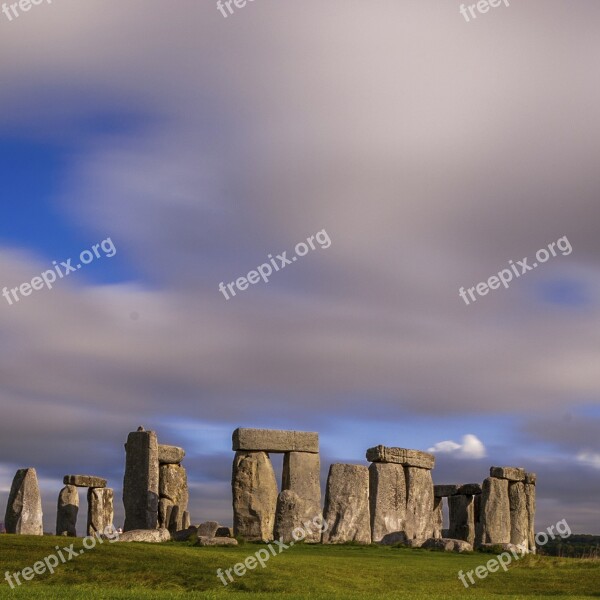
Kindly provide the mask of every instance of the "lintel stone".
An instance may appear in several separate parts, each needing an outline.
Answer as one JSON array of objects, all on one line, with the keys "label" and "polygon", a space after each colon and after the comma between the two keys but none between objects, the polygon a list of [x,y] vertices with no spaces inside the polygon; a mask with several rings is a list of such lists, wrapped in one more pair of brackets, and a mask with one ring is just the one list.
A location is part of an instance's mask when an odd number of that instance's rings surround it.
[{"label": "lintel stone", "polygon": [[508,467],[490,467],[490,477],[493,477],[501,479],[505,479],[511,481],[525,481],[526,475],[524,468]]},{"label": "lintel stone", "polygon": [[434,485],[434,495],[436,498],[447,497],[455,495],[458,493],[459,486],[455,484],[441,484],[439,485]]},{"label": "lintel stone", "polygon": [[433,469],[435,462],[435,455],[420,451],[394,447],[387,447],[380,445],[369,449],[366,451],[366,457],[369,462],[373,462],[394,463],[409,467],[415,467],[429,469]]},{"label": "lintel stone", "polygon": [[319,453],[319,442],[318,433],[314,432],[275,430],[242,428],[238,428],[233,433],[232,439],[234,451],[271,452],[298,452]]},{"label": "lintel stone", "polygon": [[71,485],[76,487],[93,488],[105,488],[107,484],[107,480],[102,478],[93,476],[85,475],[65,475],[63,481],[64,485]]}]

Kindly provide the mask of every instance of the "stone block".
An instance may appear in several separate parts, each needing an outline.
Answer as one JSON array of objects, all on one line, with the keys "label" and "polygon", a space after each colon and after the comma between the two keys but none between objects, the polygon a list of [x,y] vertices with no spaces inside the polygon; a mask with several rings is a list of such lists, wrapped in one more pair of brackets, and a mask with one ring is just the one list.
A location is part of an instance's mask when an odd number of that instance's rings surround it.
[{"label": "stone block", "polygon": [[258,451],[279,453],[286,452],[300,452],[319,453],[319,442],[318,433],[314,432],[256,429],[244,428],[239,428],[234,431],[232,438],[233,446],[234,451]]},{"label": "stone block", "polygon": [[476,530],[476,547],[485,544],[499,544],[510,543],[511,532],[509,495],[508,490],[509,480],[491,477],[484,480],[479,508],[479,519]]},{"label": "stone block", "polygon": [[536,473],[529,472],[525,472],[525,483],[535,485],[537,481],[537,477]]},{"label": "stone block", "polygon": [[114,508],[114,493],[112,488],[89,488],[87,496],[88,507],[87,526],[87,535],[92,536],[97,533],[104,534],[107,527],[113,528]]},{"label": "stone block", "polygon": [[13,480],[9,495],[5,516],[5,528],[7,533],[26,535],[43,535],[43,518],[41,498],[36,471],[33,467],[18,470]]},{"label": "stone block", "polygon": [[434,494],[432,477],[429,469],[413,467],[405,467],[405,474],[407,485],[407,491],[406,530],[407,539],[415,539],[423,541],[429,538],[433,537],[433,522]]},{"label": "stone block", "polygon": [[321,528],[313,524],[313,518],[322,519],[320,506],[315,507],[314,502],[306,499],[288,489],[282,491],[278,497],[275,522],[274,535],[275,539],[282,539],[284,543],[294,542],[319,543],[321,539]]},{"label": "stone block", "polygon": [[78,487],[89,488],[105,488],[107,484],[107,480],[102,478],[88,475],[65,475],[63,481],[64,485],[70,485]]},{"label": "stone block", "polygon": [[216,537],[219,529],[219,523],[214,521],[209,521],[201,523],[198,527],[198,536],[203,537]]},{"label": "stone block", "polygon": [[169,445],[158,444],[158,456],[159,464],[180,464],[185,456],[185,452],[183,448],[178,447]]},{"label": "stone block", "polygon": [[465,495],[469,496],[478,495],[482,493],[482,486],[477,483],[471,483],[467,484],[460,485],[458,489],[457,494],[461,495]]},{"label": "stone block", "polygon": [[134,542],[157,543],[163,543],[171,540],[171,534],[167,529],[161,528],[159,529],[154,529],[132,530],[122,533],[118,537],[115,541],[122,542]]},{"label": "stone block", "polygon": [[455,484],[441,484],[439,485],[434,485],[434,495],[436,498],[447,497],[452,496],[458,493],[459,486]]},{"label": "stone block", "polygon": [[463,540],[472,546],[474,544],[476,535],[475,522],[474,497],[470,495],[456,495],[448,498],[449,506],[449,538]]},{"label": "stone block", "polygon": [[524,490],[525,488],[526,501],[528,520],[528,537],[527,535],[529,551],[532,553],[536,553],[536,544],[535,537],[536,533],[535,528],[536,498],[536,488],[535,484],[525,483]]},{"label": "stone block", "polygon": [[66,485],[60,492],[58,497],[57,510],[56,536],[65,536],[76,537],[76,527],[79,508],[79,495],[76,487],[72,485]]},{"label": "stone block", "polygon": [[427,469],[433,469],[435,462],[435,455],[416,450],[392,447],[387,447],[380,445],[369,449],[366,452],[367,461],[372,462],[393,463],[400,464],[407,467],[415,467]]},{"label": "stone block", "polygon": [[432,537],[435,539],[439,539],[444,537],[443,532],[443,497],[434,497],[433,522],[433,533]]},{"label": "stone block", "polygon": [[405,537],[406,506],[407,502],[406,491],[406,483],[403,465],[391,463],[379,463],[373,462],[369,468],[369,495],[372,543],[397,543]]},{"label": "stone block", "polygon": [[525,481],[525,471],[523,468],[509,467],[490,467],[490,477],[520,482],[521,481]]},{"label": "stone block", "polygon": [[527,547],[529,542],[529,523],[525,487],[524,482],[509,482],[509,496],[510,516],[511,530],[510,543]]}]

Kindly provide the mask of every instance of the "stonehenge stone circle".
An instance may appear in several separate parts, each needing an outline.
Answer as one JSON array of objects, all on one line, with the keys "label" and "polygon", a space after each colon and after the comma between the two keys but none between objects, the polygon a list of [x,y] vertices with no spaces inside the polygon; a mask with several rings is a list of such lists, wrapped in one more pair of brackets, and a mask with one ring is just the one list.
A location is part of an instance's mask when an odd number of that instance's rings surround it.
[{"label": "stonehenge stone circle", "polygon": [[79,496],[77,488],[73,485],[66,485],[59,493],[57,508],[56,536],[65,536],[76,537],[76,526],[79,508]]},{"label": "stonehenge stone circle", "polygon": [[92,536],[97,533],[103,534],[107,527],[113,528],[114,508],[114,491],[110,488],[89,488],[87,497],[88,505],[87,528],[87,535]]},{"label": "stonehenge stone circle", "polygon": [[36,470],[32,468],[25,468],[17,471],[12,483],[5,516],[5,528],[7,533],[26,535],[43,535],[43,519],[42,506]]},{"label": "stonehenge stone circle", "polygon": [[273,540],[274,526],[278,492],[277,482],[271,461],[267,453],[260,451],[237,451],[233,462],[232,485],[234,520],[234,532],[249,541],[259,541],[268,542]]},{"label": "stonehenge stone circle", "polygon": [[369,496],[369,469],[365,466],[346,464],[334,464],[330,467],[327,484],[324,513],[324,519],[329,527],[323,532],[322,539],[323,544],[336,544],[348,542],[354,542],[366,544],[371,544]]},{"label": "stonehenge stone circle", "polygon": [[123,487],[123,501],[125,509],[125,520],[124,531],[143,529],[156,529],[158,525],[159,485],[159,473],[158,446],[156,433],[152,431],[137,431],[129,434],[126,445],[126,462]]}]

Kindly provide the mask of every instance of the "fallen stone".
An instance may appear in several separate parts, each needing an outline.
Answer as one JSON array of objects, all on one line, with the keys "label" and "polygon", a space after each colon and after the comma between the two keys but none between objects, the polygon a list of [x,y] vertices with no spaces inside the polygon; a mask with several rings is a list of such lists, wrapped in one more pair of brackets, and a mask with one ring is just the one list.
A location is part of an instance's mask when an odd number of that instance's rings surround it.
[{"label": "fallen stone", "polygon": [[536,473],[526,472],[525,477],[525,483],[535,485],[537,480],[537,476]]},{"label": "fallen stone", "polygon": [[479,551],[489,553],[495,554],[499,554],[503,552],[513,552],[519,555],[523,555],[527,554],[527,551],[513,544],[509,543],[494,544],[490,543],[483,543],[478,548]]},{"label": "fallen stone", "polygon": [[64,485],[70,485],[78,487],[91,488],[105,488],[107,484],[107,480],[102,478],[93,476],[85,475],[65,475],[63,481]]},{"label": "fallen stone", "polygon": [[448,537],[454,539],[462,540],[473,546],[476,536],[475,525],[474,496],[460,495],[456,495],[448,499],[449,507],[449,532]]},{"label": "fallen stone", "polygon": [[433,518],[434,498],[433,483],[430,469],[411,467],[405,467],[405,474],[407,485],[407,498],[406,521],[405,531],[408,539],[418,539],[423,541],[429,538],[433,537]]},{"label": "fallen stone", "polygon": [[447,497],[452,496],[458,493],[459,486],[454,484],[442,484],[440,485],[434,485],[434,495],[436,498]]},{"label": "fallen stone", "polygon": [[43,535],[43,518],[41,497],[35,468],[19,469],[14,477],[9,495],[5,516],[5,528],[7,533],[26,535]]},{"label": "fallen stone", "polygon": [[369,468],[369,495],[372,543],[379,543],[391,544],[401,542],[405,537],[406,501],[406,483],[404,469],[400,464],[373,462]]},{"label": "fallen stone", "polygon": [[178,542],[190,541],[193,537],[197,536],[198,528],[194,526],[188,528],[171,534],[172,536],[172,540]]},{"label": "fallen stone", "polygon": [[324,520],[328,528],[323,532],[322,539],[323,544],[337,544],[351,542],[370,544],[371,540],[369,505],[369,470],[364,466],[345,464],[333,464],[330,468],[327,483],[324,514]]},{"label": "fallen stone", "polygon": [[322,518],[320,506],[316,514],[314,503],[301,497],[291,490],[283,490],[278,496],[275,520],[274,535],[275,539],[281,539],[284,543],[305,541],[307,543],[319,543],[321,540],[321,527],[313,523],[313,519],[318,518]]},{"label": "fallen stone", "polygon": [[112,488],[89,488],[87,496],[88,505],[87,528],[87,535],[92,536],[97,533],[104,534],[108,527],[114,528],[113,522],[114,514],[114,493]]},{"label": "fallen stone", "polygon": [[490,477],[485,479],[483,483],[481,496],[479,521],[476,527],[476,548],[484,544],[499,544],[510,543],[511,532],[510,517],[510,509],[508,489],[509,480]]},{"label": "fallen stone", "polygon": [[417,467],[427,469],[433,469],[435,462],[435,455],[420,451],[393,447],[387,447],[380,445],[367,450],[366,455],[367,461],[372,462],[392,463],[401,464],[407,467]]},{"label": "fallen stone", "polygon": [[482,486],[477,483],[469,483],[471,484],[466,484],[459,486],[457,494],[461,495],[465,495],[469,496],[478,495],[482,493]]},{"label": "fallen stone", "polygon": [[169,531],[164,528],[156,529],[151,530],[147,529],[141,530],[131,530],[120,534],[116,540],[119,542],[135,542],[158,543],[168,542],[172,539]]},{"label": "fallen stone", "polygon": [[511,481],[517,481],[517,482],[525,480],[525,471],[523,468],[507,467],[490,467],[490,477],[493,477],[501,479],[505,479]]},{"label": "fallen stone", "polygon": [[159,464],[177,464],[181,463],[185,456],[185,450],[179,447],[159,444],[158,447],[158,456]]},{"label": "fallen stone", "polygon": [[443,538],[429,538],[420,546],[421,548],[428,549],[442,550],[448,552],[456,552],[460,553],[473,551],[473,545],[461,539]]},{"label": "fallen stone", "polygon": [[310,432],[275,430],[239,428],[234,431],[232,438],[234,451],[293,452],[300,452],[319,453],[319,444],[318,433]]},{"label": "fallen stone", "polygon": [[199,536],[195,545],[200,546],[237,546],[238,542],[236,539],[228,537],[207,537]]},{"label": "fallen stone", "polygon": [[535,537],[536,533],[535,528],[536,498],[536,488],[535,484],[530,484],[526,483],[524,487],[525,489],[527,513],[528,517],[528,547],[531,553],[536,553],[536,544]]},{"label": "fallen stone", "polygon": [[203,523],[198,526],[198,536],[203,537],[217,537],[217,532],[219,528],[219,523],[212,521],[208,521]]},{"label": "fallen stone", "polygon": [[152,431],[137,431],[129,434],[126,446],[126,463],[123,488],[123,500],[125,511],[125,518],[124,531],[134,530],[156,529],[158,522],[159,492],[159,477],[158,446],[156,434]]},{"label": "fallen stone", "polygon": [[237,451],[233,463],[232,485],[234,520],[234,531],[236,536],[240,536],[249,541],[259,541],[268,542],[273,540],[273,535],[278,492],[278,487],[272,464],[268,455],[264,452],[255,452]]},{"label": "fallen stone", "polygon": [[76,537],[76,526],[79,508],[79,495],[76,487],[72,485],[66,485],[60,492],[58,497],[57,510],[56,536],[65,536]]},{"label": "fallen stone", "polygon": [[217,530],[215,534],[215,537],[234,537],[234,535],[233,528],[221,526]]}]

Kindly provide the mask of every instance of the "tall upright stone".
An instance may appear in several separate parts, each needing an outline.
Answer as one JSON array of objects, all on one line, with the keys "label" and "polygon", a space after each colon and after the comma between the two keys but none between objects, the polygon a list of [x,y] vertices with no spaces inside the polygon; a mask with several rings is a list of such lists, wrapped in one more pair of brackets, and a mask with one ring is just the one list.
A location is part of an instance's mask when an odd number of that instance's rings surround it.
[{"label": "tall upright stone", "polygon": [[509,482],[509,500],[510,512],[511,534],[511,539],[510,543],[517,545],[528,547],[529,537],[529,523],[525,487],[524,482]]},{"label": "tall upright stone", "polygon": [[237,451],[234,457],[232,479],[234,533],[250,541],[260,541],[267,542],[273,540],[274,529],[278,492],[277,482],[271,461],[267,453],[258,451]]},{"label": "tall upright stone", "polygon": [[527,534],[529,550],[532,554],[536,552],[535,534],[536,536],[535,527],[536,497],[536,476],[532,473],[528,473],[524,486],[528,520],[528,536]]},{"label": "tall upright stone", "polygon": [[12,483],[5,516],[5,527],[7,533],[26,535],[43,535],[43,518],[41,497],[35,468],[26,468],[17,471]]},{"label": "tall upright stone", "polygon": [[57,508],[56,536],[65,536],[76,537],[76,526],[79,508],[79,494],[76,486],[69,484],[62,488],[59,494]]},{"label": "tall upright stone", "polygon": [[318,518],[322,518],[320,508],[315,514],[315,508],[312,502],[308,501],[289,489],[284,489],[278,496],[277,503],[274,534],[274,538],[278,540],[281,539],[285,543],[301,541],[308,543],[317,543],[321,541],[321,530],[313,524],[313,519]]},{"label": "tall upright stone", "polygon": [[407,498],[406,521],[405,531],[408,540],[424,541],[429,538],[433,537],[433,530],[434,489],[431,470],[425,468],[413,467],[405,467],[405,474],[407,485]]},{"label": "tall upright stone", "polygon": [[483,544],[501,544],[510,543],[511,535],[510,512],[510,506],[508,488],[509,480],[492,477],[484,479],[479,509],[480,513],[476,531],[476,546]]},{"label": "tall upright stone", "polygon": [[159,480],[158,446],[156,433],[152,431],[137,431],[129,434],[126,446],[126,463],[123,490],[123,501],[125,509],[125,531],[140,529],[156,529],[158,524]]},{"label": "tall upright stone", "polygon": [[343,464],[333,464],[330,468],[327,483],[324,514],[324,518],[327,528],[323,533],[321,541],[325,544],[334,544],[352,542],[371,544],[369,497],[369,472],[366,466]]},{"label": "tall upright stone", "polygon": [[[187,509],[189,500],[189,494],[186,469],[181,464],[161,464],[159,471],[159,492],[160,496],[159,513],[159,527],[168,528],[171,532],[183,530],[183,517],[184,513]],[[173,512],[173,507],[177,507],[177,511]],[[169,503],[172,508],[169,510]],[[166,522],[161,520],[166,518]],[[162,513],[166,510],[166,514]]]},{"label": "tall upright stone", "polygon": [[449,509],[449,531],[448,538],[463,540],[472,545],[474,544],[476,535],[475,526],[475,516],[474,497],[470,495],[456,495],[448,497]]},{"label": "tall upright stone", "polygon": [[374,463],[369,466],[369,495],[372,542],[390,544],[405,541],[406,537],[405,532],[406,508],[407,503],[406,492],[406,483],[403,465],[392,463]]},{"label": "tall upright stone", "polygon": [[444,497],[439,497],[437,495],[434,499],[433,522],[433,538],[438,539],[443,538],[443,503]]},{"label": "tall upright stone", "polygon": [[87,535],[92,536],[97,533],[102,534],[106,531],[107,527],[113,528],[114,512],[114,491],[110,488],[89,488],[87,496],[88,505],[87,528]]}]

